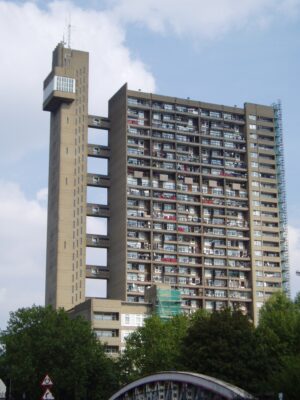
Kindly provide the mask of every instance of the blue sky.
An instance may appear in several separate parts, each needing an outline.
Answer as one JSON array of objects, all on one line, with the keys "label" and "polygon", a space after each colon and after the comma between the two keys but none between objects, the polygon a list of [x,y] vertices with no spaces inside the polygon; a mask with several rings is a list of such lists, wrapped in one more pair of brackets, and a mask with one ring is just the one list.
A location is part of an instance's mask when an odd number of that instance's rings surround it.
[{"label": "blue sky", "polygon": [[72,28],[71,47],[90,52],[90,113],[106,115],[107,100],[127,80],[130,88],[228,105],[242,106],[244,102],[270,104],[278,99],[282,100],[286,167],[292,294],[300,290],[300,278],[295,275],[300,254],[300,212],[298,206],[300,165],[299,160],[300,137],[298,131],[300,80],[300,0],[184,0],[123,0],[95,1],[0,1],[0,32],[2,39],[0,49],[2,55],[0,91],[1,100],[0,193],[0,327],[4,327],[9,310],[33,304],[43,304],[44,298],[46,207],[48,164],[49,115],[42,112],[42,81],[50,71],[52,51],[66,32],[66,24],[71,19]]}]

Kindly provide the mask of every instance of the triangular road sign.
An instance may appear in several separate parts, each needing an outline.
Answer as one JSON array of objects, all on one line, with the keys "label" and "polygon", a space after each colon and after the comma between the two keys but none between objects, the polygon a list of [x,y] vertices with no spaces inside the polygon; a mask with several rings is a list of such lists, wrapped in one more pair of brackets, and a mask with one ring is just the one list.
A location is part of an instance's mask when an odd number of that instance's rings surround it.
[{"label": "triangular road sign", "polygon": [[46,389],[46,390],[43,396],[42,395],[42,400],[53,400],[55,399],[53,395],[49,389]]},{"label": "triangular road sign", "polygon": [[53,381],[52,383],[51,379],[48,374],[44,377],[44,378],[41,384],[41,385],[45,387],[49,387],[53,386]]}]

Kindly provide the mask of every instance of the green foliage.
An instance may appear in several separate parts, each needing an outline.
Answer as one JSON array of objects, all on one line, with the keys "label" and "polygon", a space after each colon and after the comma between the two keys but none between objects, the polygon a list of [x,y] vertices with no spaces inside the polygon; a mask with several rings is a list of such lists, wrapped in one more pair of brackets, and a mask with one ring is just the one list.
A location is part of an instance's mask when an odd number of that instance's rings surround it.
[{"label": "green foliage", "polygon": [[42,392],[40,385],[44,375],[48,372],[54,383],[53,390],[56,400],[65,399],[71,399],[78,400],[87,398],[100,400],[108,398],[108,393],[116,387],[116,380],[113,362],[105,356],[103,349],[91,330],[89,323],[80,318],[70,319],[67,313],[63,310],[55,311],[50,307],[33,307],[21,309],[11,314],[6,331],[1,333],[1,342],[3,346],[3,351],[0,358],[0,375],[5,379],[7,384],[11,383],[12,396],[16,399],[21,399],[24,392],[27,399],[40,399]]},{"label": "green foliage", "polygon": [[300,300],[299,293],[294,302],[279,292],[273,295],[265,304],[262,308],[260,315],[260,322],[256,332],[261,336],[260,344],[265,342],[265,352],[269,361],[269,366],[266,375],[267,380],[266,387],[268,384],[269,390],[277,393],[282,392],[285,400],[295,400],[300,398],[300,386],[299,382],[300,364]]},{"label": "green foliage", "polygon": [[186,332],[188,324],[188,318],[181,315],[166,321],[161,320],[158,316],[153,316],[147,319],[144,327],[139,328],[137,331],[131,334],[127,341],[125,351],[120,360],[120,367],[123,384],[145,375],[160,371],[173,370],[178,369],[178,362],[180,351],[180,343]]},{"label": "green foliage", "polygon": [[294,351],[295,347],[297,344],[297,326],[299,322],[300,312],[300,307],[288,298],[281,292],[277,292],[265,303],[260,312],[260,316],[259,329],[267,328],[275,334],[280,343],[280,351],[282,356],[287,355]]},{"label": "green foliage", "polygon": [[262,399],[278,399],[278,392],[283,392],[286,400],[300,399],[300,391],[298,383],[300,374],[300,296],[293,302],[281,293],[276,293],[268,301],[261,310],[260,324],[256,328],[248,318],[240,312],[227,309],[212,314],[201,310],[189,317],[177,317],[166,322],[161,321],[158,317],[149,318],[144,326],[131,335],[127,342],[125,351],[120,360],[119,365],[122,371],[122,382],[127,383],[142,376],[164,370],[184,370],[206,374],[230,382],[247,390]]},{"label": "green foliage", "polygon": [[276,392],[280,392],[284,393],[284,400],[299,400],[300,396],[300,354],[291,356],[285,357],[282,360],[282,367],[278,373],[274,377],[272,382]]},{"label": "green foliage", "polygon": [[183,342],[182,355],[185,369],[213,376],[235,384],[244,388],[253,374],[252,367],[249,360],[252,360],[256,342],[255,330],[251,322],[240,312],[226,309],[219,312],[206,315],[202,314],[194,319]]},{"label": "green foliage", "polygon": [[161,320],[157,315],[147,319],[144,327],[140,328],[128,338],[125,351],[115,362],[105,356],[102,345],[97,341],[87,322],[81,319],[70,319],[64,310],[55,311],[50,308],[34,307],[27,309],[21,309],[11,315],[6,332],[1,333],[0,360],[0,374],[8,385],[11,378],[13,396],[16,400],[21,399],[23,393],[32,400],[40,398],[42,391],[39,383],[47,372],[54,382],[53,392],[57,400],[98,400],[107,399],[119,386],[146,375],[161,371],[172,370],[186,370],[210,375],[235,384],[262,398],[275,399],[279,392],[284,392],[284,400],[293,400],[300,399],[299,377],[300,373],[300,295],[293,302],[281,293],[275,293],[261,309],[259,326],[255,327],[249,319],[240,312],[227,309],[212,314],[201,310],[189,317],[181,315],[166,321]]}]

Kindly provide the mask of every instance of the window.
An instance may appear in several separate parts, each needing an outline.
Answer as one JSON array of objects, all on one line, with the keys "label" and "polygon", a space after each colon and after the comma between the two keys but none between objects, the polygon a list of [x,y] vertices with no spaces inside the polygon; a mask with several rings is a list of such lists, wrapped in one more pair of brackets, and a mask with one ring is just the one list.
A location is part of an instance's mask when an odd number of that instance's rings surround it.
[{"label": "window", "polygon": [[75,93],[75,79],[70,78],[66,77],[56,76],[54,78],[54,90],[56,90],[66,92]]},{"label": "window", "polygon": [[210,117],[219,118],[221,117],[221,113],[216,111],[210,111],[209,114]]},{"label": "window", "polygon": [[119,332],[118,331],[117,329],[111,329],[113,330],[105,329],[96,329],[95,332],[97,337],[118,337]]},{"label": "window", "polygon": [[146,317],[146,315],[142,314],[121,314],[121,322],[122,326],[133,326],[137,327],[142,326],[144,325],[144,321]]},{"label": "window", "polygon": [[271,118],[259,116],[258,119],[259,121],[268,122],[273,122],[273,119]]},{"label": "window", "polygon": [[119,347],[117,346],[110,346],[106,345],[104,349],[105,353],[110,354],[114,354],[119,352]]},{"label": "window", "polygon": [[252,158],[258,158],[258,153],[254,152],[252,152],[250,153]]},{"label": "window", "polygon": [[115,313],[101,312],[94,312],[94,319],[97,320],[119,320],[119,313]]},{"label": "window", "polygon": [[76,82],[75,79],[59,76],[54,76],[52,79],[45,88],[44,91],[44,100],[46,100],[50,94],[54,91],[61,91],[71,93],[75,93],[75,86]]},{"label": "window", "polygon": [[167,251],[176,251],[176,245],[170,244],[164,244],[163,249]]},{"label": "window", "polygon": [[214,259],[214,265],[223,266],[225,265],[225,260],[223,259]]},{"label": "window", "polygon": [[249,124],[249,129],[254,130],[256,130],[256,125],[253,124]]},{"label": "window", "polygon": [[248,116],[249,120],[256,121],[256,116],[254,115],[250,115]]}]

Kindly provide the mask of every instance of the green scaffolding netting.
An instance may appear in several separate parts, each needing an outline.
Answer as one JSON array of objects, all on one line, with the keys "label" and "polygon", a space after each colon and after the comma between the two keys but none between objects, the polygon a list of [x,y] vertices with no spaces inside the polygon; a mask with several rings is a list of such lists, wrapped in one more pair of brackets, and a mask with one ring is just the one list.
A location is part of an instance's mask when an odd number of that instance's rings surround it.
[{"label": "green scaffolding netting", "polygon": [[163,319],[167,319],[172,317],[181,313],[181,299],[180,292],[175,289],[157,289],[156,308],[156,313],[159,317]]}]

